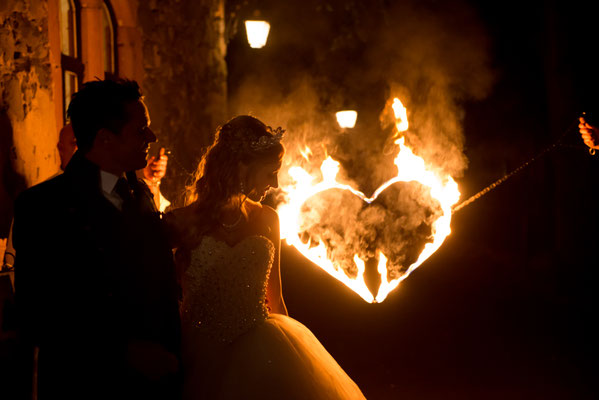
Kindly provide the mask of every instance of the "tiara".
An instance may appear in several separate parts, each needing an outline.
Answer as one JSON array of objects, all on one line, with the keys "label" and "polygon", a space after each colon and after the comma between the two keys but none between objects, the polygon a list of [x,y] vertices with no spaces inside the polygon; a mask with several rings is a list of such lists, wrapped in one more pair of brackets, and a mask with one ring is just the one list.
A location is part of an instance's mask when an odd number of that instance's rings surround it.
[{"label": "tiara", "polygon": [[285,130],[280,127],[274,129],[267,127],[271,135],[263,135],[258,139],[254,141],[250,142],[250,148],[254,151],[261,151],[269,148],[276,144],[280,143],[283,137]]}]

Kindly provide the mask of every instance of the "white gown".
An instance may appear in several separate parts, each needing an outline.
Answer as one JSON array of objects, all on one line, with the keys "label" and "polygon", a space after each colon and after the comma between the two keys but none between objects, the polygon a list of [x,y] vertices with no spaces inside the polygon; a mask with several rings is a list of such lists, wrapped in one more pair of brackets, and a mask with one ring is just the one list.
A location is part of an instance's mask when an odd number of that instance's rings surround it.
[{"label": "white gown", "polygon": [[185,371],[184,399],[365,399],[358,387],[306,327],[292,318],[278,314],[269,314],[265,303],[266,285],[274,257],[274,245],[265,236],[249,236],[233,247],[206,235],[191,255],[191,264],[182,278],[183,293],[182,312],[183,334],[183,359]]}]

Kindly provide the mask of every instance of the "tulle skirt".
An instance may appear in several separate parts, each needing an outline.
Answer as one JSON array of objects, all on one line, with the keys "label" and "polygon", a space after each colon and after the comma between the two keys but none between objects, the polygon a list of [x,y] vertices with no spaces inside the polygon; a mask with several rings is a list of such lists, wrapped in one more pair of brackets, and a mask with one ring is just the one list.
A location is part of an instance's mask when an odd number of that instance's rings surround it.
[{"label": "tulle skirt", "polygon": [[266,321],[256,324],[251,330],[236,338],[234,342],[229,344],[221,344],[191,329],[184,333],[184,365],[185,371],[184,394],[185,399],[354,399],[365,399],[358,387],[320,343],[310,330],[297,321],[284,315],[272,314]]}]

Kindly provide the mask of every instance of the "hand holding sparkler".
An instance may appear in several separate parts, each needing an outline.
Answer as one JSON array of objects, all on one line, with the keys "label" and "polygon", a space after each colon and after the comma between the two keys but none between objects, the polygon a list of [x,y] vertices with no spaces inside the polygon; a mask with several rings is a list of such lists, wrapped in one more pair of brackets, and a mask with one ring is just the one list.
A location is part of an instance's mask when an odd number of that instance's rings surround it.
[{"label": "hand holding sparkler", "polygon": [[161,179],[165,176],[167,167],[168,159],[165,148],[160,148],[159,154],[155,156],[150,157],[148,161],[146,166],[143,171],[144,178],[154,183],[159,183]]},{"label": "hand holding sparkler", "polygon": [[160,191],[160,186],[161,180],[166,175],[168,160],[168,154],[171,153],[164,148],[160,148],[159,153],[149,158],[146,166],[142,171],[142,177],[153,195],[155,204],[157,209],[162,212],[171,204],[167,199],[163,197]]},{"label": "hand holding sparkler", "polygon": [[585,144],[589,147],[589,151],[591,155],[594,155],[596,150],[599,149],[599,128],[590,124],[585,118],[587,114],[583,114],[583,116],[579,118],[580,123],[578,125],[581,136]]}]

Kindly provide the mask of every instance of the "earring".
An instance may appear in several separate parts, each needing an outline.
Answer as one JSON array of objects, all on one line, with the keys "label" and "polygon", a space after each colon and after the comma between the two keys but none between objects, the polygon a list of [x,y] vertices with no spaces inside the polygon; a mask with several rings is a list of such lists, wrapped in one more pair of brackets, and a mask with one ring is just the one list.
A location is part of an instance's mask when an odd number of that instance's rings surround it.
[{"label": "earring", "polygon": [[240,192],[245,195],[245,188],[243,182],[244,181],[240,181]]}]

